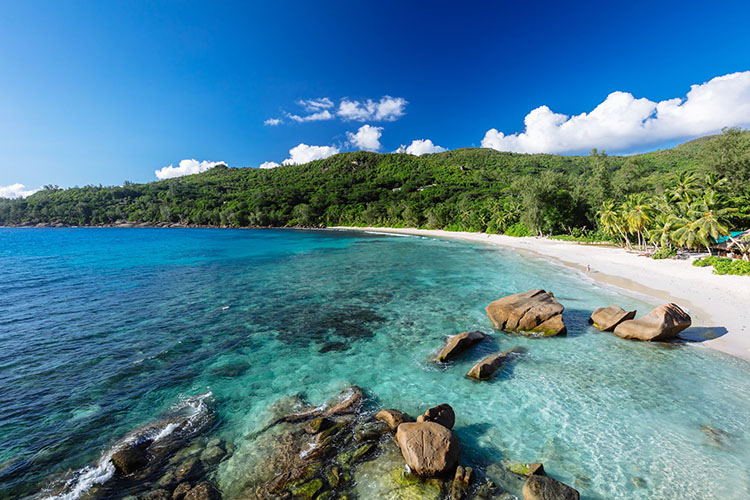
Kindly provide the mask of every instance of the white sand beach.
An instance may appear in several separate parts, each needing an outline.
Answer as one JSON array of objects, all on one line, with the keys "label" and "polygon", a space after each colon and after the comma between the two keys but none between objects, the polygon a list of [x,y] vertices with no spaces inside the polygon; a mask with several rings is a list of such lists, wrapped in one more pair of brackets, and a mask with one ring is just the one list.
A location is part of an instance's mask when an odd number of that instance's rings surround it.
[{"label": "white sand beach", "polygon": [[[481,233],[457,232],[415,229],[336,227],[330,229],[339,229],[383,232],[465,240],[497,245],[529,253],[546,258],[553,262],[576,269],[600,284],[617,287],[622,292],[633,295],[655,305],[667,302],[673,302],[689,310],[694,326],[686,332],[688,338],[692,332],[718,336],[700,344],[750,361],[750,278],[745,276],[713,275],[711,267],[703,268],[692,266],[691,260],[655,260],[615,247],[567,242],[543,238],[527,237],[522,238]],[[591,272],[586,275],[586,266],[590,266]]]}]

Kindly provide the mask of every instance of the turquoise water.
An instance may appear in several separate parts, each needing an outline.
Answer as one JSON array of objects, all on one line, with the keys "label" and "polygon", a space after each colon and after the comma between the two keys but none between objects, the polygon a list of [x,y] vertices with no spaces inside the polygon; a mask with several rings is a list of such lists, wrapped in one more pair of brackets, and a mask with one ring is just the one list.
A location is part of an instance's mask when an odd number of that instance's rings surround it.
[{"label": "turquoise water", "polygon": [[[670,347],[625,341],[589,328],[586,319],[593,308],[611,303],[644,311],[650,306],[594,285],[573,271],[490,247],[454,241],[346,232],[184,229],[89,229],[0,229],[0,498],[17,498],[37,493],[59,480],[79,479],[117,439],[195,396],[209,397],[217,417],[210,432],[233,443],[237,452],[220,466],[216,479],[229,499],[253,456],[252,433],[263,427],[269,406],[282,397],[304,392],[310,402],[321,403],[349,384],[359,384],[374,400],[370,405],[399,408],[415,415],[438,403],[451,403],[457,414],[455,429],[462,443],[462,460],[488,470],[503,458],[543,462],[548,474],[576,487],[585,499],[747,499],[750,495],[750,364],[695,345]],[[448,368],[439,368],[430,361],[446,336],[474,328],[492,332],[483,308],[497,297],[534,288],[550,289],[566,307],[567,338],[528,339],[496,332],[493,340]],[[478,357],[520,345],[529,352],[488,383],[475,383],[463,376]],[[704,425],[720,430],[712,436],[702,431]]]}]

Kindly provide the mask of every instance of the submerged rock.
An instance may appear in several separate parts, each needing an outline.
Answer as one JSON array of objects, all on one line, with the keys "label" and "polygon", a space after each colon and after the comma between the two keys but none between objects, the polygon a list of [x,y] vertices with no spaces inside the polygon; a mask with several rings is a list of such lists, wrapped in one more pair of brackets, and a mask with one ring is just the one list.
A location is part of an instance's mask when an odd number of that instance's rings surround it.
[{"label": "submerged rock", "polygon": [[472,331],[470,332],[464,332],[448,338],[445,345],[438,355],[437,359],[440,363],[452,359],[462,352],[485,339],[486,335],[480,331]]},{"label": "submerged rock", "polygon": [[676,304],[670,303],[661,306],[653,310],[649,313],[639,318],[622,322],[614,330],[615,335],[627,339],[649,341],[663,341],[673,339],[682,331],[691,325],[691,317]]},{"label": "submerged rock", "polygon": [[390,428],[390,430],[395,431],[400,424],[406,422],[413,422],[414,420],[411,416],[397,409],[385,409],[378,412],[375,416],[376,419],[385,422]]},{"label": "submerged rock", "polygon": [[462,467],[460,464],[456,469],[453,481],[451,485],[451,489],[450,500],[465,500],[469,494],[471,484],[473,480],[473,469],[470,467]]},{"label": "submerged rock", "polygon": [[589,321],[596,328],[603,331],[613,331],[618,325],[624,321],[631,320],[635,317],[637,311],[626,311],[618,306],[614,305],[609,305],[611,306],[596,309],[591,315]]},{"label": "submerged rock", "polygon": [[185,496],[192,488],[191,483],[181,483],[176,487],[172,493],[172,500],[183,500]]},{"label": "submerged rock", "polygon": [[435,422],[449,429],[453,428],[455,421],[455,414],[451,406],[447,404],[441,404],[429,409],[422,415],[417,418],[417,422]]},{"label": "submerged rock", "polygon": [[207,482],[201,482],[185,494],[184,500],[220,500],[221,496],[217,489]]},{"label": "submerged rock", "polygon": [[149,440],[127,446],[120,449],[112,454],[111,460],[117,473],[121,475],[129,475],[145,467],[149,463],[148,448],[152,442]]},{"label": "submerged rock", "polygon": [[491,377],[511,355],[524,353],[526,351],[520,347],[516,347],[501,353],[491,355],[485,358],[473,366],[467,374],[468,377],[480,380],[485,380]]},{"label": "submerged rock", "polygon": [[442,475],[452,470],[457,465],[460,449],[458,440],[451,430],[435,422],[418,422],[414,423],[403,423],[397,428],[396,439],[406,463],[416,474],[424,476]]},{"label": "submerged rock", "polygon": [[579,492],[573,488],[549,477],[538,475],[531,475],[527,480],[523,487],[522,492],[524,500],[579,500]]},{"label": "submerged rock", "polygon": [[542,463],[527,463],[508,459],[504,459],[502,463],[505,468],[516,474],[525,476],[538,475],[546,475]]},{"label": "submerged rock", "polygon": [[554,297],[552,293],[540,289],[537,289],[504,297],[493,302],[486,307],[486,312],[494,327],[499,330],[510,331],[517,331],[535,336],[545,336],[564,335],[567,331],[563,321],[562,314],[564,308]]}]

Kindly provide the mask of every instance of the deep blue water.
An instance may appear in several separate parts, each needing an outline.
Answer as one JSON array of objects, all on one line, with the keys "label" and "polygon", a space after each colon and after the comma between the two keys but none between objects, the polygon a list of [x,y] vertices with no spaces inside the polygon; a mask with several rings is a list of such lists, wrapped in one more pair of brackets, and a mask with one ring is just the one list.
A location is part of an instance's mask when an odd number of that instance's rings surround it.
[{"label": "deep blue water", "polygon": [[[506,458],[543,462],[549,474],[579,488],[584,499],[750,499],[750,366],[746,362],[697,346],[670,347],[625,341],[590,328],[586,321],[592,309],[612,303],[645,311],[652,306],[597,286],[571,270],[487,246],[445,240],[340,232],[274,230],[150,229],[0,229],[0,498],[20,498],[88,469],[116,439],[197,395],[210,395],[217,418],[211,432],[233,443],[237,452],[221,466],[216,479],[229,499],[253,456],[252,433],[265,423],[258,416],[281,397],[304,392],[310,401],[324,401],[352,382],[364,388],[379,404],[417,414],[443,401],[454,406],[465,461],[486,463]],[[495,332],[494,339],[446,371],[429,361],[446,336],[472,329],[492,331],[483,308],[495,298],[533,288],[551,289],[566,308],[567,338],[529,339]],[[488,383],[476,384],[462,377],[479,356],[518,345],[528,347],[529,353]],[[718,441],[700,429],[707,425],[722,432]]]}]

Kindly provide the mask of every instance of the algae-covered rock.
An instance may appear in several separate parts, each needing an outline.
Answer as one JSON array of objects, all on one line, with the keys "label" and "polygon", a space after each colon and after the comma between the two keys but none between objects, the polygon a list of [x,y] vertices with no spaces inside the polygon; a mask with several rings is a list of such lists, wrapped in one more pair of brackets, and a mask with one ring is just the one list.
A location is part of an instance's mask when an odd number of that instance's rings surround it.
[{"label": "algae-covered rock", "polygon": [[539,475],[545,475],[544,469],[542,463],[528,463],[507,459],[503,459],[502,463],[505,468],[516,474],[524,476]]},{"label": "algae-covered rock", "polygon": [[354,433],[355,440],[359,442],[372,441],[376,441],[380,439],[382,435],[389,431],[389,426],[385,422],[379,421],[371,421],[359,425],[355,428]]},{"label": "algae-covered rock", "polygon": [[319,417],[309,421],[305,426],[305,431],[309,434],[316,434],[329,428],[335,423],[332,420],[326,417]]},{"label": "algae-covered rock", "polygon": [[578,491],[571,487],[554,479],[545,476],[535,475],[531,475],[527,480],[523,487],[522,492],[524,500],[579,500],[580,495]]},{"label": "algae-covered rock", "polygon": [[184,500],[220,500],[221,496],[217,489],[209,483],[203,482],[193,488],[185,495]]},{"label": "algae-covered rock", "polygon": [[321,489],[323,486],[323,481],[317,478],[312,480],[290,488],[290,492],[296,497],[306,500],[312,500]]}]

